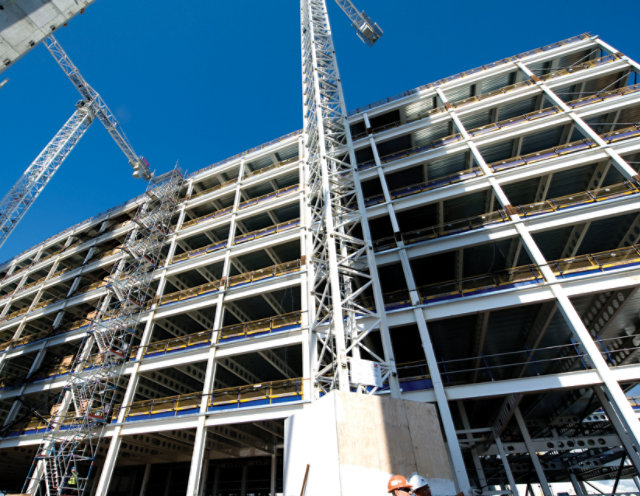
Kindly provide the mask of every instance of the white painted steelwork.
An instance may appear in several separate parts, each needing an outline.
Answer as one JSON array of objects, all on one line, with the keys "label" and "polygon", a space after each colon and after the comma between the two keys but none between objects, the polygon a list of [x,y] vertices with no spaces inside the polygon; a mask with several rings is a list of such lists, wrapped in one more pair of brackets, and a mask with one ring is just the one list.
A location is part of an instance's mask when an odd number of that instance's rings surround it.
[{"label": "white painted steelwork", "polygon": [[[391,378],[392,388],[396,388],[386,324],[379,313],[383,307],[371,244],[363,240],[370,238],[364,211],[364,203],[354,167],[355,159],[342,88],[325,0],[301,0],[302,71],[303,89],[303,133],[306,194],[307,262],[309,279],[308,304],[312,337],[311,350],[316,396],[334,389],[349,390],[353,387],[363,391],[362,385],[352,384],[349,375],[349,359],[360,359],[361,351],[378,362],[383,369],[383,379]],[[381,329],[386,357],[381,357],[365,346],[362,340],[374,329]],[[375,31],[366,31],[370,25],[368,19],[362,16],[354,24],[371,45],[375,40]],[[363,315],[371,316],[369,327],[360,330],[356,324],[356,319]],[[361,301],[366,292],[371,292],[374,300],[373,309],[365,308]],[[351,16],[357,16],[355,9],[350,9]],[[329,330],[320,332],[325,327]]]},{"label": "white painted steelwork", "polygon": [[5,196],[0,204],[0,247],[4,243],[13,230],[23,217],[60,166],[91,124],[93,117],[93,103],[86,104],[82,101],[77,109],[47,145],[44,149],[29,166],[17,182]]}]

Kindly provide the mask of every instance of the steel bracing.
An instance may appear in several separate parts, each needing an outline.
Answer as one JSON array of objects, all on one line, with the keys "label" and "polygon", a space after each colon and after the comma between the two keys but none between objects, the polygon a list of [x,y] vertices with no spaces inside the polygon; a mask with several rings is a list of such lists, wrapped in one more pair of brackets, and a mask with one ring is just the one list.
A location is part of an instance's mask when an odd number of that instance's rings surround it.
[{"label": "steel bracing", "polygon": [[[302,0],[301,5],[302,71],[303,89],[303,132],[308,213],[309,293],[308,307],[315,349],[312,357],[316,394],[336,388],[347,390],[362,386],[349,379],[349,360],[360,360],[362,350],[384,370],[383,381],[390,375],[392,368],[385,359],[366,347],[362,341],[370,331],[380,328],[381,321],[375,306],[369,308],[363,304],[367,296],[379,294],[370,244],[363,240],[363,210],[355,182],[353,146],[346,120],[346,110],[325,0]],[[367,324],[363,328],[357,319],[367,317]],[[366,22],[363,17],[353,25],[359,26]],[[357,11],[352,8],[350,18],[357,17]]]},{"label": "steel bracing", "polygon": [[13,230],[23,217],[74,147],[89,127],[93,119],[94,102],[89,101],[89,103],[82,102],[71,116],[43,150],[29,166],[17,182],[5,196],[0,204],[0,247],[4,243]]},{"label": "steel bracing", "polygon": [[126,255],[114,268],[108,282],[108,292],[99,300],[95,320],[84,338],[71,370],[68,382],[53,409],[48,432],[37,452],[30,475],[25,484],[24,491],[34,495],[42,485],[47,496],[83,495],[91,476],[98,447],[104,433],[104,428],[110,421],[121,375],[121,368],[129,354],[131,341],[135,334],[141,311],[145,308],[150,291],[151,275],[160,262],[164,238],[169,232],[182,181],[181,171],[175,170],[153,179],[150,183],[143,203],[134,219],[137,227],[130,232],[122,248]]}]

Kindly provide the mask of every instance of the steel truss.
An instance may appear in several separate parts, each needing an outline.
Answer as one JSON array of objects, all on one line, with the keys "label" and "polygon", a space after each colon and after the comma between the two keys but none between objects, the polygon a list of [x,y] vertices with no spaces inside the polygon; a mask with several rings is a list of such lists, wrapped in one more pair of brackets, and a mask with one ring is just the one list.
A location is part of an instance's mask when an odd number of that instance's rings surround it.
[{"label": "steel truss", "polygon": [[83,100],[94,102],[95,110],[95,116],[97,117],[128,159],[130,164],[134,170],[134,177],[141,177],[148,180],[151,176],[148,165],[144,159],[136,154],[123,131],[120,130],[120,124],[102,98],[87,82],[53,35],[51,35],[44,39],[44,45],[82,96]]},{"label": "steel truss", "polygon": [[53,408],[49,431],[44,437],[35,457],[23,491],[35,495],[43,484],[46,496],[83,496],[91,476],[98,447],[111,416],[123,365],[127,360],[132,339],[136,334],[136,327],[151,290],[152,273],[161,260],[163,242],[171,227],[171,222],[178,200],[183,175],[177,168],[150,181],[145,198],[134,219],[136,226],[123,244],[124,258],[116,264],[109,278],[108,291],[98,304],[98,314],[86,335],[74,362],[68,383],[61,393],[58,404]]},{"label": "steel truss", "polygon": [[[359,201],[354,168],[355,159],[337,63],[325,0],[301,0],[301,27],[302,49],[304,171],[307,190],[307,237],[309,285],[308,306],[313,345],[312,356],[312,367],[314,394],[318,395],[333,390],[368,389],[349,378],[349,363],[360,359],[362,351],[383,370],[383,379],[390,375],[390,368],[384,359],[365,346],[363,340],[372,331],[380,328],[381,322],[375,304],[370,305],[379,289],[374,282],[375,267],[370,243],[363,241],[364,205]],[[359,22],[352,19],[357,30],[362,25],[372,25],[368,19],[361,17]]]},{"label": "steel truss", "polygon": [[89,127],[92,122],[94,114],[94,103],[80,102],[76,110],[38,156],[29,166],[17,182],[5,196],[0,204],[0,247],[3,244],[34,202],[49,181]]},{"label": "steel truss", "polygon": [[44,39],[45,46],[78,90],[83,98],[77,105],[77,110],[27,169],[0,203],[0,247],[4,243],[14,229],[85,132],[96,116],[126,156],[134,171],[134,177],[151,178],[148,164],[144,158],[137,155],[121,128],[119,123],[102,98],[86,81],[56,39],[51,35]]}]

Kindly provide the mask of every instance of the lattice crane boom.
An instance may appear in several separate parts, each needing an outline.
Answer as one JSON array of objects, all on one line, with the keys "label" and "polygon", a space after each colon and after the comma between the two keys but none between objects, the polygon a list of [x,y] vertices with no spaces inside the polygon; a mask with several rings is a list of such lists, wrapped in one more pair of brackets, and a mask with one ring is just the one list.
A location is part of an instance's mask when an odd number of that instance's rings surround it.
[{"label": "lattice crane boom", "polygon": [[383,31],[376,23],[372,21],[364,11],[359,11],[350,0],[334,0],[351,21],[353,26],[361,40],[371,47],[382,35]]},{"label": "lattice crane boom", "polygon": [[28,167],[16,183],[5,196],[0,203],[0,246],[2,246],[13,230],[32,205],[41,192],[93,121],[93,102],[86,105],[84,101],[79,104],[77,109],[36,158]]},{"label": "lattice crane boom", "polygon": [[94,103],[96,117],[97,117],[128,159],[130,164],[134,170],[133,177],[141,177],[144,179],[150,179],[151,175],[148,164],[144,158],[137,155],[121,128],[119,123],[100,95],[91,86],[84,78],[78,69],[52,34],[44,39],[44,45],[74,85],[85,101],[93,101]]}]

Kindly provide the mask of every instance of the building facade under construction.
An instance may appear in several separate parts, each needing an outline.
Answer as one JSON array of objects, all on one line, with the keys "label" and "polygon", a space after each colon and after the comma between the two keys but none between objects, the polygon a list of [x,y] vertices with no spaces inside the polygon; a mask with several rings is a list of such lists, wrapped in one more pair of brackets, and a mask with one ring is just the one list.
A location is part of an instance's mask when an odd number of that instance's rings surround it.
[{"label": "building facade under construction", "polygon": [[[587,494],[593,480],[638,481],[640,428],[628,393],[639,383],[640,191],[640,66],[596,36],[582,35],[461,73],[354,111],[348,116],[357,166],[355,191],[367,215],[360,233],[375,254],[376,283],[354,293],[362,311],[383,302],[382,323],[362,338],[362,359],[386,358],[381,384],[359,390],[385,396],[398,387],[402,398],[435,405],[458,487],[464,477],[483,494],[522,493],[534,486],[550,496],[553,483],[571,483],[576,495]],[[181,495],[196,478],[201,495],[269,495],[283,492],[284,420],[324,396],[317,357],[324,351],[308,308],[313,264],[309,231],[313,215],[304,163],[304,133],[295,132],[183,177],[178,170],[151,183],[146,194],[59,233],[0,266],[0,490],[20,492],[43,440],[51,435],[51,419],[65,408],[57,433],[73,425],[84,404],[62,405],[61,397],[112,360],[121,363],[117,376],[96,379],[87,394],[114,397],[89,417],[102,425],[103,435],[86,494]],[[127,337],[112,333],[109,343],[92,342],[98,314],[118,311],[110,321],[137,316]]]}]

